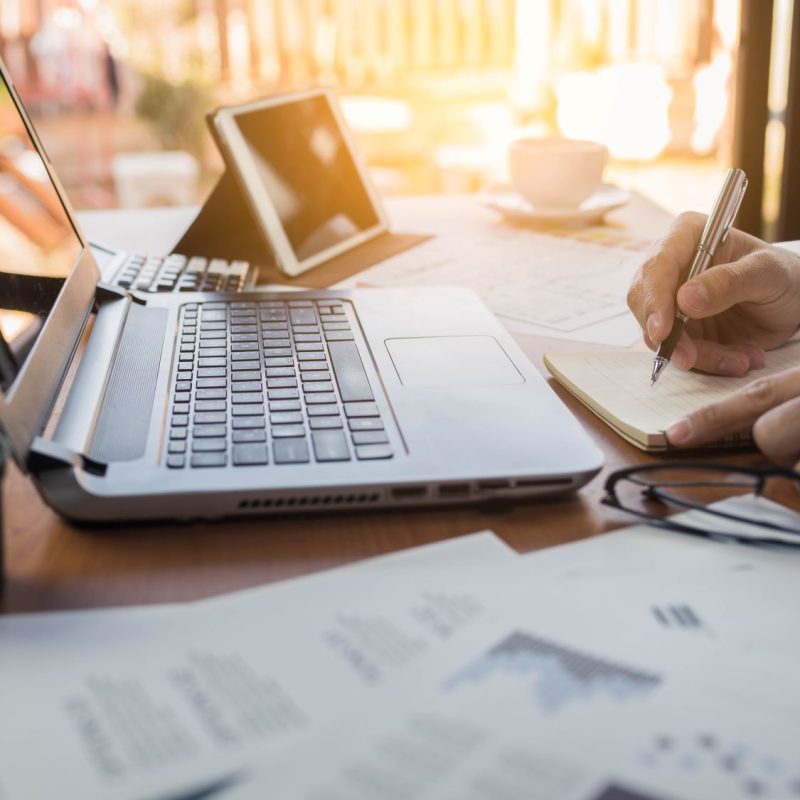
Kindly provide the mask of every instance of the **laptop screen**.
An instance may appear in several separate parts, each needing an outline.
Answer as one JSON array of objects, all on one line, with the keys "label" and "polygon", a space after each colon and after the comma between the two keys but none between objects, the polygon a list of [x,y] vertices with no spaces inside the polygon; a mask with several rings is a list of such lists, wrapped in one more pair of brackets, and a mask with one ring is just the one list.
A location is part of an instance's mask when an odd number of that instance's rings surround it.
[{"label": "laptop screen", "polygon": [[4,80],[0,79],[0,388],[7,391],[24,364],[67,277],[79,259],[83,245],[51,180],[46,166],[27,130],[25,123]]},{"label": "laptop screen", "polygon": [[303,261],[379,224],[379,219],[327,99],[321,95],[237,115],[237,124],[258,167],[260,178],[267,189],[297,259]]}]

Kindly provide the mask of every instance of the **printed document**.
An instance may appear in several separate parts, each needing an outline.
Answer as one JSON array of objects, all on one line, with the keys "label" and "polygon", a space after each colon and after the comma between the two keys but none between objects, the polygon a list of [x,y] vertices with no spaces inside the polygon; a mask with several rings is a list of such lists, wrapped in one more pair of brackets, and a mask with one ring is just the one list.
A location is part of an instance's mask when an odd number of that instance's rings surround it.
[{"label": "printed document", "polygon": [[418,660],[457,641],[510,594],[518,556],[492,534],[483,533],[375,559],[349,567],[181,607],[0,617],[0,799],[32,799],[65,796],[111,800],[171,795],[212,784],[247,764],[252,755],[276,750],[391,691],[391,686]]}]

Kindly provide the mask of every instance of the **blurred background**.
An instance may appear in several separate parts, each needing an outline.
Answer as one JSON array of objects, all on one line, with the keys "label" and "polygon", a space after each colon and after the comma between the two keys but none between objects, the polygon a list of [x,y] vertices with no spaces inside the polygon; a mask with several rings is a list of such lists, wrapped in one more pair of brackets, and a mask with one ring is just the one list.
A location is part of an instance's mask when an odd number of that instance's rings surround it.
[{"label": "blurred background", "polygon": [[[671,211],[709,208],[725,170],[750,144],[750,159],[764,164],[758,223],[767,234],[778,219],[792,31],[792,0],[473,0],[0,0],[0,49],[74,204],[80,208],[194,203],[200,201],[222,168],[202,119],[213,106],[320,83],[338,88],[346,115],[383,194],[473,191],[506,177],[506,145],[519,136],[556,134],[604,141],[612,157],[607,179],[639,190]],[[754,148],[742,105],[760,97],[765,110],[763,144]],[[750,86],[742,86],[742,46],[751,46]],[[749,40],[741,35],[743,22],[757,28]]]}]

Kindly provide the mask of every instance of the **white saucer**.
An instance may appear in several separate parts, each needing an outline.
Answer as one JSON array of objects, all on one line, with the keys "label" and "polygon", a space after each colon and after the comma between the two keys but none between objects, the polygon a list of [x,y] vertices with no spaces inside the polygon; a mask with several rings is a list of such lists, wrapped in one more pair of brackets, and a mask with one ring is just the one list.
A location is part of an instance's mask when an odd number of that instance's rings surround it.
[{"label": "white saucer", "polygon": [[588,198],[575,208],[543,208],[535,206],[522,196],[508,183],[487,188],[482,194],[482,201],[484,205],[498,212],[510,220],[519,224],[533,224],[539,226],[585,224],[600,222],[605,214],[628,203],[631,197],[630,193],[612,184],[603,184]]}]

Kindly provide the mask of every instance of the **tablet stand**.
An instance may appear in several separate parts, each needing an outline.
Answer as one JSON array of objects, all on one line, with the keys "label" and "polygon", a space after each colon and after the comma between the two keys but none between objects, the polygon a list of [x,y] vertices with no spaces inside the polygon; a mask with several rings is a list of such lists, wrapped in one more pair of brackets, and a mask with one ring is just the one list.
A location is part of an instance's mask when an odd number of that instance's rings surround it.
[{"label": "tablet stand", "polygon": [[197,216],[175,246],[173,251],[189,256],[217,257],[232,260],[244,260],[255,264],[274,263],[273,258],[267,244],[260,234],[257,221],[236,179],[230,172],[226,171],[218,180]]},{"label": "tablet stand", "polygon": [[386,232],[326,262],[295,277],[291,277],[280,271],[238,181],[229,169],[220,178],[198,214],[172,251],[184,255],[247,261],[259,267],[259,284],[284,284],[307,288],[326,288],[432,237],[408,233]]}]

